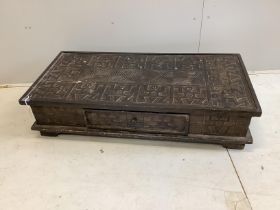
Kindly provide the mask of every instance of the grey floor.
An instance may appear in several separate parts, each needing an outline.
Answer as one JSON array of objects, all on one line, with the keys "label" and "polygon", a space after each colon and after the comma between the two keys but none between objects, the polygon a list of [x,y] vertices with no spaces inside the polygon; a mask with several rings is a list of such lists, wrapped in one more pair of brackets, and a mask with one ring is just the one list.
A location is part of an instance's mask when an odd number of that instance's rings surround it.
[{"label": "grey floor", "polygon": [[1,102],[0,109],[0,209],[10,210],[51,209],[83,210],[126,209],[132,210],[141,209],[149,210],[196,209],[226,210],[231,209],[280,210],[280,131],[279,127],[280,87],[280,71],[267,71],[250,74],[250,76],[263,109],[263,117],[253,119],[250,127],[254,140],[254,144],[246,146],[244,150],[227,150],[220,146],[213,145],[191,144],[152,141],[61,135],[56,138],[40,136],[38,132],[29,130],[34,120],[31,111],[28,107],[18,105],[17,99],[26,91],[27,87],[23,84],[2,86],[0,93]]}]

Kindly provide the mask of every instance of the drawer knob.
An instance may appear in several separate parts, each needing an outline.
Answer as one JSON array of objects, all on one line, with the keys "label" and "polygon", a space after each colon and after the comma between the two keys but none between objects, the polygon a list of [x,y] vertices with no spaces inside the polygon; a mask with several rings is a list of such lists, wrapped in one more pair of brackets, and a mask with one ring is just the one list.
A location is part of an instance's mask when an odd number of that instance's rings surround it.
[{"label": "drawer knob", "polygon": [[131,123],[136,123],[137,122],[137,118],[135,117],[134,116],[131,120]]}]

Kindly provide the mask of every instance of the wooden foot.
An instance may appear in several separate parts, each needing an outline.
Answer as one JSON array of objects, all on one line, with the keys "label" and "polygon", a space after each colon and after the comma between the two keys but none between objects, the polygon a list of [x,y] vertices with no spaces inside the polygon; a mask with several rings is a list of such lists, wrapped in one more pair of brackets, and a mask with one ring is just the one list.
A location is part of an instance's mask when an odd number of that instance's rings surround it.
[{"label": "wooden foot", "polygon": [[245,145],[246,144],[224,144],[223,147],[229,149],[240,149],[240,150],[244,149]]},{"label": "wooden foot", "polygon": [[50,132],[40,131],[41,136],[48,136],[55,137],[59,135],[59,134],[54,132]]}]

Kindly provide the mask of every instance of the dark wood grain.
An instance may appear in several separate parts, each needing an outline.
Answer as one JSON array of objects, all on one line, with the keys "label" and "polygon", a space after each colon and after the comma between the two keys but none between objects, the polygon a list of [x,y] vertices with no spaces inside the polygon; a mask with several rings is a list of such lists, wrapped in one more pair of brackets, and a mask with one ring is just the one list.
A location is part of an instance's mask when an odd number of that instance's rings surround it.
[{"label": "dark wood grain", "polygon": [[[156,135],[160,134],[164,137],[172,134],[187,138],[191,135],[216,136],[246,138],[251,117],[261,115],[261,109],[240,55],[236,54],[163,54],[141,53],[114,53],[82,52],[61,52],[38,79],[20,99],[20,104],[30,105],[36,119],[37,129],[48,125],[48,131],[41,130],[42,135],[50,134],[55,135],[57,126],[80,127],[88,130],[83,134],[92,133],[93,128],[105,133],[109,130],[118,131],[121,137],[123,131],[140,134]],[[227,145],[232,148],[234,142]],[[55,130],[50,130],[50,126]]]},{"label": "dark wood grain", "polygon": [[93,110],[86,110],[85,113],[87,127],[90,129],[110,129],[115,130],[134,131],[152,133],[163,133],[176,134],[187,135],[189,127],[189,115],[167,114],[158,113],[138,112],[117,111]]},{"label": "dark wood grain", "polygon": [[109,107],[117,109],[127,105],[130,110],[138,110],[145,106],[147,111],[154,111],[156,107],[157,111],[173,110],[178,113],[183,109],[225,110],[249,112],[253,115],[260,115],[259,105],[252,93],[252,89],[241,65],[239,56],[235,54],[149,54],[103,53],[98,53],[62,52],[43,74],[21,99],[19,103],[24,104],[27,94],[29,97],[28,104],[33,105],[52,103],[71,103],[71,105],[82,105],[91,108]]}]

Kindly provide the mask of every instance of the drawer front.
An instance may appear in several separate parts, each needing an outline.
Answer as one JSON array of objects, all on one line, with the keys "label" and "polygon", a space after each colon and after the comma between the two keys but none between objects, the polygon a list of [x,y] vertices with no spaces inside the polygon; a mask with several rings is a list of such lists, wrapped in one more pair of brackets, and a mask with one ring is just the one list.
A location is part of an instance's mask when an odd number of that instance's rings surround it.
[{"label": "drawer front", "polygon": [[114,111],[94,110],[86,109],[85,112],[85,116],[86,122],[88,129],[102,129],[117,130],[146,132],[151,133],[163,133],[176,134],[187,135],[189,126],[189,115],[168,114],[154,113],[134,112],[118,111]]}]

